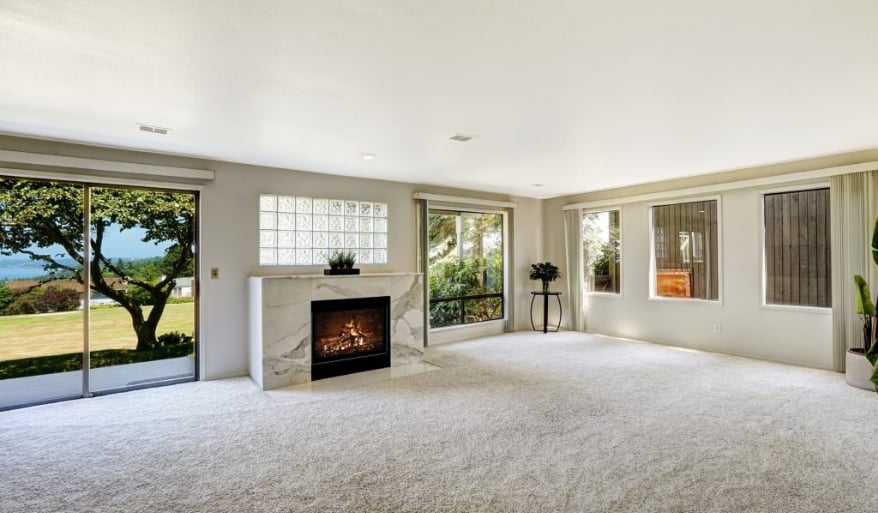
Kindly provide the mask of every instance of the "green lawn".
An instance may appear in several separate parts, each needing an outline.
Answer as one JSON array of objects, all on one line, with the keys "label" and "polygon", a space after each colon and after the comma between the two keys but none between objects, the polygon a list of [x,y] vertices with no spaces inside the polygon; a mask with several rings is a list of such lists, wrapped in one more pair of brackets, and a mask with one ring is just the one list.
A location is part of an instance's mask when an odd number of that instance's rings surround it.
[{"label": "green lawn", "polygon": [[[60,313],[8,316],[0,316],[0,361],[78,353],[82,351],[83,311],[73,311]],[[115,349],[124,349],[133,350],[136,345],[136,340],[128,313],[122,307],[91,309],[90,347],[92,351]],[[193,336],[194,326],[194,303],[167,304],[157,334],[176,331]]]}]

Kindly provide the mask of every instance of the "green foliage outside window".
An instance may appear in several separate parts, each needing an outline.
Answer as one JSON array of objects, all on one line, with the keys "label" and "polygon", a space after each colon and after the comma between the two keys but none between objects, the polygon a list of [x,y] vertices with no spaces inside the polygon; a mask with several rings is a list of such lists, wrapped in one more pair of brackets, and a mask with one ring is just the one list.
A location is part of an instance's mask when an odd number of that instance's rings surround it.
[{"label": "green foliage outside window", "polygon": [[615,210],[584,213],[582,219],[582,236],[583,258],[584,284],[585,291],[590,292],[619,293],[621,268],[619,211]]},{"label": "green foliage outside window", "polygon": [[15,297],[12,291],[5,282],[0,282],[0,315],[4,315],[9,305],[14,301]]}]

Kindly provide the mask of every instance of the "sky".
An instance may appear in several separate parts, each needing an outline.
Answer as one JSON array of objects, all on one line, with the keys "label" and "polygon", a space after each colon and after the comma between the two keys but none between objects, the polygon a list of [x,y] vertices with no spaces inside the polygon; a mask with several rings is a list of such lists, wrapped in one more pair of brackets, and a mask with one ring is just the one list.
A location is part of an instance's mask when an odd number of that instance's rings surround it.
[{"label": "sky", "polygon": [[[111,258],[132,259],[155,257],[163,255],[165,249],[171,244],[167,242],[158,245],[151,243],[145,243],[140,240],[144,234],[144,230],[137,228],[121,231],[118,225],[113,225],[106,230],[102,246],[104,254]],[[63,249],[58,245],[48,248],[31,248],[44,254],[48,252],[51,254],[64,253]],[[4,260],[27,258],[25,255],[0,256],[0,266]]]}]

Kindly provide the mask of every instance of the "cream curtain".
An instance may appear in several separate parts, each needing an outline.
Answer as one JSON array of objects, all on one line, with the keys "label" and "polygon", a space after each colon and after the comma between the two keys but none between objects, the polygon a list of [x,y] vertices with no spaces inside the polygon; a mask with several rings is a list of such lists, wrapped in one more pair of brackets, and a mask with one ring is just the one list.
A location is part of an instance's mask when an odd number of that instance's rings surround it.
[{"label": "cream curtain", "polygon": [[831,218],[832,300],[833,334],[833,360],[835,371],[844,371],[845,354],[848,348],[861,346],[861,325],[857,315],[853,278],[855,274],[864,275],[873,292],[878,291],[878,268],[872,260],[870,251],[872,231],[878,210],[878,171],[835,176],[831,178],[830,202]]},{"label": "cream curtain", "polygon": [[581,220],[581,209],[570,209],[564,211],[565,242],[566,258],[566,271],[565,275],[568,293],[570,330],[585,331],[585,317],[583,309],[583,298],[582,289],[583,277],[582,244],[581,235],[582,231]]}]

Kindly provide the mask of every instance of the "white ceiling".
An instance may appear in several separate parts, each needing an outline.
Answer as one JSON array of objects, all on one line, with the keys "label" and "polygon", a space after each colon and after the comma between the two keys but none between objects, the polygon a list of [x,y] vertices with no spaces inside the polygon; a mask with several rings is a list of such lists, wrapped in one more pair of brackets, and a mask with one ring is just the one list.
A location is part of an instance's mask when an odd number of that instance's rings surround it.
[{"label": "white ceiling", "polygon": [[[878,0],[738,0],[734,1],[516,0],[187,0],[0,0],[0,131],[326,173],[445,185],[535,197],[549,197],[848,151],[878,147]],[[138,131],[139,122],[173,129],[165,136]],[[477,136],[468,144],[448,140],[456,131]],[[375,160],[363,161],[361,153],[375,153]]]}]

